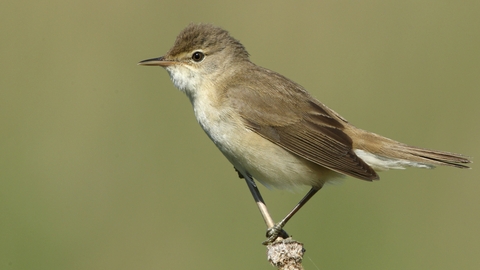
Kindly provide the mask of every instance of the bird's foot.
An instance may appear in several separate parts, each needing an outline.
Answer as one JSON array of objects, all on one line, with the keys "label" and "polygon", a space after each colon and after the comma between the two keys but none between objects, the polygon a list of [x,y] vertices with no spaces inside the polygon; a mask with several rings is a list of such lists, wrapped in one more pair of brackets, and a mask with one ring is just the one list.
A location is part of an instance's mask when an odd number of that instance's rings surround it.
[{"label": "bird's foot", "polygon": [[264,245],[268,245],[272,243],[279,237],[280,237],[284,239],[290,238],[286,231],[283,230],[283,228],[284,224],[278,223],[272,227],[268,229],[267,230],[266,235],[267,239],[263,242],[261,243]]}]

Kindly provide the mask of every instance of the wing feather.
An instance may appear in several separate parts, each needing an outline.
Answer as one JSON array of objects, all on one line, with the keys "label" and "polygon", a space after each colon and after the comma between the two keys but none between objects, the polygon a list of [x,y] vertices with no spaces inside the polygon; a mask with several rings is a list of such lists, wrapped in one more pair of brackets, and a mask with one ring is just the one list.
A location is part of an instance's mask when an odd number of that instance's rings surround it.
[{"label": "wing feather", "polygon": [[[228,88],[228,100],[232,101],[232,105],[242,117],[247,128],[288,151],[309,161],[337,172],[366,180],[378,179],[378,176],[374,170],[355,154],[352,148],[352,139],[343,131],[346,121],[312,97],[299,85],[272,71],[268,71],[270,77],[266,76],[256,79],[256,83],[247,87],[243,85]],[[272,92],[258,91],[257,87],[271,87]],[[260,72],[255,76],[261,76],[265,73]],[[273,77],[278,80],[268,80]],[[268,83],[259,83],[263,81]]]}]

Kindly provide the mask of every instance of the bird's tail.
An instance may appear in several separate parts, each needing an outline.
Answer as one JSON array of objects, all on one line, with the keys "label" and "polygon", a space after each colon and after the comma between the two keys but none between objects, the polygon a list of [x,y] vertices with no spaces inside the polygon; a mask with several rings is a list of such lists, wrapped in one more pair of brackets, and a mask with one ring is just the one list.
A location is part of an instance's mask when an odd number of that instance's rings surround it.
[{"label": "bird's tail", "polygon": [[468,157],[459,154],[441,151],[427,149],[411,146],[359,129],[354,129],[355,137],[353,148],[356,154],[369,165],[373,168],[378,170],[401,169],[409,167],[432,168],[439,165],[451,166],[458,168],[470,168],[466,164],[471,163]]}]

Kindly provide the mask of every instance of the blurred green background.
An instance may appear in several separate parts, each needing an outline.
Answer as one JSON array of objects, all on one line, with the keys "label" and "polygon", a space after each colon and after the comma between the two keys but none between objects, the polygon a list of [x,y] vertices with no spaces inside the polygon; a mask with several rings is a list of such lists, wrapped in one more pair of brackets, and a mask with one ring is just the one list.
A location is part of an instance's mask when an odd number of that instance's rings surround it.
[{"label": "blurred green background", "polygon": [[[1,43],[0,51],[0,269],[274,269],[266,262],[263,222],[244,182],[238,179],[233,169],[198,126],[187,98],[176,90],[163,69],[137,66],[137,61],[163,55],[172,45],[177,34],[190,22],[210,22],[227,29],[247,47],[253,62],[283,74],[304,86],[316,97],[357,126],[409,144],[479,157],[480,109],[480,1],[314,1],[243,1],[236,3],[221,1],[178,1],[1,1],[0,6]],[[480,171],[438,168],[434,170],[415,169],[381,173],[381,181],[373,183],[347,178],[342,184],[325,188],[287,225],[286,230],[306,246],[304,266],[308,269],[478,269],[480,265]],[[280,219],[303,196],[303,192],[268,190],[262,187],[263,194],[275,218]]]}]

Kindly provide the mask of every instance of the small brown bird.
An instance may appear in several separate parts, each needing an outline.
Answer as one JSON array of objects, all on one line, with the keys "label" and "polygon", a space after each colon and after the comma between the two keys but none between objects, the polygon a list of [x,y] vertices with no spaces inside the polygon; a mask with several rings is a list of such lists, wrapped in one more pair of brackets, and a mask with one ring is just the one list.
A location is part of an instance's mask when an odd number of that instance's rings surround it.
[{"label": "small brown bird", "polygon": [[[246,181],[256,201],[268,227],[266,244],[275,240],[279,235],[284,238],[288,236],[282,229],[288,220],[328,181],[346,175],[369,181],[380,179],[376,171],[409,167],[432,168],[440,164],[460,168],[469,168],[464,165],[471,162],[460,154],[431,150],[410,146],[355,127],[335,112],[314,98],[300,85],[275,72],[256,65],[249,60],[249,55],[244,46],[223,29],[207,24],[190,24],[178,36],[173,47],[162,57],[140,61],[140,65],[164,67],[168,72],[175,86],[187,95],[191,102],[198,122],[210,138]],[[269,214],[252,177],[266,186],[278,188],[288,188],[305,185],[312,188],[307,194],[283,220],[275,224]]]}]

